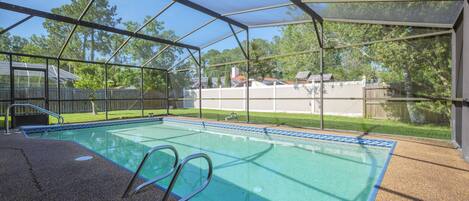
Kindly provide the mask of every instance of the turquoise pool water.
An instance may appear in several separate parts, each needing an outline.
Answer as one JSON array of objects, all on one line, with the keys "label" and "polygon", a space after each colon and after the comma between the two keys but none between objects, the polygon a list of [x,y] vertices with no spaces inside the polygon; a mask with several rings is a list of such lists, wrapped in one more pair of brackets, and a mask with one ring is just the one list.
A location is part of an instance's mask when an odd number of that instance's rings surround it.
[{"label": "turquoise pool water", "polygon": [[[212,201],[264,201],[268,200],[283,201],[322,200],[368,200],[377,181],[385,166],[390,148],[317,140],[292,138],[283,136],[262,134],[229,129],[214,128],[171,122],[146,122],[120,125],[30,134],[34,138],[39,138],[74,141],[92,150],[110,160],[130,170],[135,171],[145,152],[157,145],[169,144],[175,146],[182,158],[194,153],[201,152],[207,153],[212,159],[214,166],[214,176],[210,186],[191,200]],[[177,195],[183,196],[189,193],[203,182],[207,173],[207,166],[204,160],[195,160],[188,164],[179,178],[173,191]],[[168,170],[174,159],[169,152],[158,152],[149,159],[147,164],[142,171],[142,177],[151,178]],[[170,177],[158,183],[162,188],[168,185]]]}]

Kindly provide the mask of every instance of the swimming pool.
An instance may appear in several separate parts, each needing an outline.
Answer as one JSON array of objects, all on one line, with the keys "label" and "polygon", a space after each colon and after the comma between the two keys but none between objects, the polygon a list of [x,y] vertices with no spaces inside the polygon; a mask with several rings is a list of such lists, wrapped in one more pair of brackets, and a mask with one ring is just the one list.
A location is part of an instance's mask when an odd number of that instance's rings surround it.
[{"label": "swimming pool", "polygon": [[[166,119],[129,123],[118,123],[105,125],[68,127],[60,128],[31,130],[26,132],[30,137],[48,139],[73,141],[132,171],[136,170],[143,156],[151,147],[168,144],[176,147],[181,158],[197,152],[207,153],[212,159],[214,167],[214,175],[209,187],[191,200],[216,201],[256,201],[277,200],[281,201],[318,200],[373,200],[377,192],[375,185],[379,183],[385,170],[395,143],[391,141],[373,140],[365,140],[349,137],[313,134],[212,123],[204,123],[165,118]],[[207,171],[206,161],[196,160],[187,165],[178,180],[173,191],[177,195],[184,196],[200,185],[206,177]],[[160,152],[150,157],[142,172],[142,177],[151,178],[167,171],[175,158],[168,152]],[[157,184],[163,188],[168,185],[170,177]],[[290,136],[301,136],[301,138]]]}]

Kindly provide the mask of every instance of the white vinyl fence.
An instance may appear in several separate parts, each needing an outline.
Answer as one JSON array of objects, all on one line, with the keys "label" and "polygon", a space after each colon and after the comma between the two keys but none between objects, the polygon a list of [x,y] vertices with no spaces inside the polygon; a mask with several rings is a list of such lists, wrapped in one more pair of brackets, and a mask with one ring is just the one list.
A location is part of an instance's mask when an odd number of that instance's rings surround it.
[{"label": "white vinyl fence", "polygon": [[[275,112],[320,114],[320,83],[313,84],[279,85],[260,87],[249,87],[250,109],[248,110],[256,112]],[[363,99],[365,83],[364,81],[348,81],[344,82],[328,82],[324,83],[324,114],[347,116],[362,116],[364,111]],[[202,108],[207,109],[238,111],[242,111],[246,109],[246,87],[238,88],[222,88],[202,89]],[[198,100],[191,100],[197,98],[199,93],[198,89],[192,89],[190,90],[184,90],[184,98],[190,99],[184,101],[184,108],[199,108]]]}]

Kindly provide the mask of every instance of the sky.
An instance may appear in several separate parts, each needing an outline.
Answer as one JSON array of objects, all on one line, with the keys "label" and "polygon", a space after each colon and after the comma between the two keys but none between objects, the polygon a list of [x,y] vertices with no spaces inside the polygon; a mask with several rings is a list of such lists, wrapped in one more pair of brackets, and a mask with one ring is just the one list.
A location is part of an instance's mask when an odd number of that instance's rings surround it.
[{"label": "sky", "polygon": [[[176,3],[156,19],[163,22],[166,29],[174,31],[178,37],[182,36],[213,18],[180,4]],[[121,17],[123,21],[135,21],[143,23],[145,16],[153,16],[170,2],[170,0],[139,0],[139,4],[131,0],[109,0],[110,5],[117,5],[117,17]],[[225,22],[217,20],[206,27],[183,40],[181,42],[197,46],[201,46],[232,32],[229,27]],[[2,2],[10,3],[43,11],[49,12],[53,8],[70,3],[70,0],[0,0]],[[9,34],[25,37],[29,37],[33,34],[40,35],[46,35],[46,30],[42,27],[43,19],[35,17],[11,30]],[[273,37],[281,34],[279,27],[273,27],[267,28],[252,29],[250,32],[250,39],[259,38],[271,41]],[[0,9],[0,27],[6,27],[26,17],[26,15],[12,12]],[[205,49],[218,49],[216,50],[230,49],[238,46],[234,38],[233,37],[215,44]],[[246,38],[245,32],[241,32],[239,36],[242,41]],[[115,27],[123,30],[125,27],[121,24]]]}]

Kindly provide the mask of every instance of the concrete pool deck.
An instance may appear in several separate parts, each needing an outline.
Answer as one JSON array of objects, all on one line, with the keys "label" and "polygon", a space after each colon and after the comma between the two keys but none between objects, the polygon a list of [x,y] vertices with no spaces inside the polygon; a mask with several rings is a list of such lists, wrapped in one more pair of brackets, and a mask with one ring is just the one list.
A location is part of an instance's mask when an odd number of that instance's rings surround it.
[{"label": "concrete pool deck", "polygon": [[[264,128],[275,128],[287,130],[327,134],[353,136],[367,138],[395,140],[397,144],[378,192],[376,201],[415,200],[430,200],[440,201],[444,200],[455,201],[469,201],[469,164],[462,159],[461,152],[454,147],[449,141],[382,134],[366,134],[355,132],[321,130],[305,128],[295,128],[284,126],[222,122],[230,124],[259,127]],[[179,117],[171,117],[174,118],[196,121],[201,121],[197,118]],[[217,123],[217,121],[203,119],[203,121]]]},{"label": "concrete pool deck", "polygon": [[[121,199],[120,197],[124,191],[132,174],[126,170],[99,156],[77,144],[71,142],[33,139],[25,138],[22,134],[18,133],[7,136],[0,132],[0,200],[45,200],[49,201],[58,200],[76,201],[91,200],[161,200],[163,192],[157,188],[151,187],[147,190],[132,197],[132,199]],[[74,159],[81,156],[93,156],[93,159],[86,161],[75,161]],[[136,184],[140,184],[143,181],[137,181]]]}]

